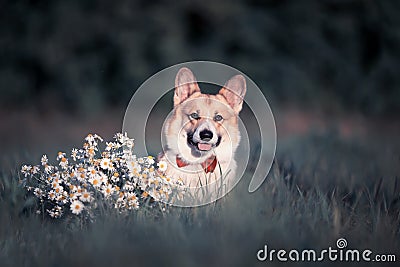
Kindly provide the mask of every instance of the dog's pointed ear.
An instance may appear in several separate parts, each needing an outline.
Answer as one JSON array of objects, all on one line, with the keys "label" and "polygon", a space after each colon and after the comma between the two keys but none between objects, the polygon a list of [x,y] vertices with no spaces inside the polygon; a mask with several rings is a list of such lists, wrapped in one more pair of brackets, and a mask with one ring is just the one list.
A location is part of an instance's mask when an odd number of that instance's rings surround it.
[{"label": "dog's pointed ear", "polygon": [[200,92],[200,89],[197,83],[197,81],[194,75],[191,70],[185,67],[179,70],[176,76],[175,81],[174,105],[175,106],[181,103],[189,97],[194,93],[196,92]]},{"label": "dog's pointed ear", "polygon": [[243,102],[243,99],[246,92],[246,81],[243,75],[236,75],[226,82],[224,86],[219,92],[222,96],[224,96],[230,106],[232,107],[236,114],[237,114],[241,111]]}]

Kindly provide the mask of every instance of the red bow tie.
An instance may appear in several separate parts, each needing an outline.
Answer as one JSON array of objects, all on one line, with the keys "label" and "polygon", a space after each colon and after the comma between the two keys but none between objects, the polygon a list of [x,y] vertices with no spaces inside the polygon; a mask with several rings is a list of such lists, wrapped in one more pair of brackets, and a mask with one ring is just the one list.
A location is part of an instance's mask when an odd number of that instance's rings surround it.
[{"label": "red bow tie", "polygon": [[[214,172],[215,169],[217,164],[217,160],[216,156],[212,156],[210,157],[202,163],[201,164],[205,172],[207,173],[212,172],[210,173]],[[176,160],[177,166],[181,168],[182,167],[188,166],[189,164],[183,161],[180,157],[176,156]]]}]

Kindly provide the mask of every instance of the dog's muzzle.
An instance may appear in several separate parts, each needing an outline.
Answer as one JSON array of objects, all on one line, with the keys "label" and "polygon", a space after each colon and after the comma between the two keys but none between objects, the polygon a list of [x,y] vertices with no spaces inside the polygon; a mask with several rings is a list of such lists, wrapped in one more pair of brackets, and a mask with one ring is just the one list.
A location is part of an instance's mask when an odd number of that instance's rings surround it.
[{"label": "dog's muzzle", "polygon": [[204,129],[206,130],[202,130],[199,134],[200,140],[199,142],[194,141],[193,137],[194,133],[188,133],[187,136],[187,140],[188,144],[192,146],[197,148],[200,151],[209,151],[213,148],[218,146],[219,145],[221,141],[221,137],[219,135],[217,141],[215,144],[209,142],[213,139],[214,135],[211,131]]}]

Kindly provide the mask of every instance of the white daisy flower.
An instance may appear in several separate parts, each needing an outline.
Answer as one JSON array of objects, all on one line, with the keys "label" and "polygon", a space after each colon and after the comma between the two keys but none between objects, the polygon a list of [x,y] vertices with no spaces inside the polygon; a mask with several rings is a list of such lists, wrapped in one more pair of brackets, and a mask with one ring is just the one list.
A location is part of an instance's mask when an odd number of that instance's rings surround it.
[{"label": "white daisy flower", "polygon": [[68,199],[68,195],[66,191],[63,191],[61,195],[58,195],[57,200],[58,202],[62,202],[64,204],[68,202],[67,197]]},{"label": "white daisy flower", "polygon": [[59,159],[65,158],[66,154],[62,152],[58,152],[57,156],[57,160],[61,160]]},{"label": "white daisy flower", "polygon": [[141,172],[141,166],[134,160],[133,160],[129,162],[129,165],[128,165],[131,170],[134,171],[139,172],[137,173]]},{"label": "white daisy flower", "polygon": [[37,174],[39,171],[40,170],[38,166],[33,166],[31,170],[32,175],[33,174]]},{"label": "white daisy flower", "polygon": [[62,168],[66,168],[68,165],[68,159],[64,157],[63,157],[61,158],[60,159],[60,163],[59,164]]},{"label": "white daisy flower", "polygon": [[62,186],[58,186],[54,188],[54,192],[58,195],[59,195],[63,194],[64,190]]},{"label": "white daisy flower", "polygon": [[165,172],[167,169],[167,162],[163,161],[159,161],[157,164],[159,170],[163,172]]},{"label": "white daisy flower", "polygon": [[46,174],[49,174],[53,172],[54,168],[55,167],[47,164],[45,166],[44,164],[44,169]]},{"label": "white daisy flower", "polygon": [[43,195],[43,191],[39,188],[35,188],[34,191],[34,195],[39,198],[41,198]]},{"label": "white daisy flower", "polygon": [[[118,172],[114,172],[112,176],[111,177],[111,181],[115,183],[118,183],[116,182],[120,181],[120,174]],[[105,180],[105,182],[108,182],[108,180]]]},{"label": "white daisy flower", "polygon": [[44,154],[41,158],[41,162],[42,166],[45,166],[48,162],[48,160],[47,155]]},{"label": "white daisy flower", "polygon": [[79,199],[83,202],[91,202],[93,199],[90,192],[86,191],[82,193]]},{"label": "white daisy flower", "polygon": [[101,184],[107,184],[108,182],[108,176],[101,171],[98,172],[98,177]]},{"label": "white daisy flower", "polygon": [[95,142],[95,136],[91,134],[88,134],[86,138],[85,139],[88,143],[93,144],[91,143]]},{"label": "white daisy flower", "polygon": [[106,198],[110,196],[115,190],[113,186],[110,184],[106,185],[108,186],[103,186],[101,191]]},{"label": "white daisy flower", "polygon": [[97,174],[97,172],[94,167],[89,167],[88,170],[89,177],[95,177]]},{"label": "white daisy flower", "polygon": [[73,214],[79,215],[82,211],[84,207],[84,205],[81,201],[77,200],[76,200],[72,202],[70,206],[70,209]]},{"label": "white daisy flower", "polygon": [[29,175],[32,168],[32,166],[27,165],[23,165],[21,169],[22,174],[26,177]]},{"label": "white daisy flower", "polygon": [[89,179],[89,182],[95,187],[100,187],[102,183],[101,178],[101,177],[97,175]]},{"label": "white daisy flower", "polygon": [[121,143],[123,142],[123,137],[122,133],[117,133],[114,135],[114,139]]},{"label": "white daisy flower", "polygon": [[72,185],[70,187],[71,192],[75,194],[76,196],[80,196],[84,190],[80,187],[82,186],[78,186]]},{"label": "white daisy flower", "polygon": [[71,157],[75,162],[77,160],[78,152],[78,151],[75,147],[74,149],[72,149],[71,153]]},{"label": "white daisy flower", "polygon": [[56,177],[51,183],[51,185],[53,189],[59,187],[59,181]]},{"label": "white daisy flower", "polygon": [[54,190],[52,190],[48,193],[48,197],[50,200],[54,200],[56,198],[56,194]]},{"label": "white daisy flower", "polygon": [[136,199],[135,201],[132,201],[129,203],[132,208],[134,209],[138,209],[139,207],[139,203]]},{"label": "white daisy flower", "polygon": [[163,177],[163,182],[168,185],[173,185],[173,180],[169,177],[164,177],[163,175],[162,179]]},{"label": "white daisy flower", "polygon": [[78,198],[78,194],[71,192],[70,192],[68,196],[70,200],[77,200]]},{"label": "white daisy flower", "polygon": [[128,192],[125,196],[125,198],[129,207],[129,208],[133,208],[135,209],[139,208],[139,204],[138,199],[135,193],[132,193]]},{"label": "white daisy flower", "polygon": [[109,151],[115,147],[115,144],[112,142],[106,142],[106,146],[105,151]]},{"label": "white daisy flower", "polygon": [[155,157],[149,156],[146,158],[148,159],[148,163],[151,165],[153,165],[155,163],[154,158]]},{"label": "white daisy flower", "polygon": [[105,158],[103,158],[100,163],[101,168],[105,170],[110,169],[112,169],[112,164],[110,160],[111,159]]}]

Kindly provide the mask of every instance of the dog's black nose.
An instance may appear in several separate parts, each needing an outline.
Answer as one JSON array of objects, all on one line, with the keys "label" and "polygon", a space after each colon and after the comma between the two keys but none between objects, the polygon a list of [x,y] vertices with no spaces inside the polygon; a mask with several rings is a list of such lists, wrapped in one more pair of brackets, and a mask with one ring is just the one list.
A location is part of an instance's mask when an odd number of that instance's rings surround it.
[{"label": "dog's black nose", "polygon": [[200,139],[203,141],[210,141],[213,137],[213,133],[211,131],[207,130],[204,130],[200,132]]}]

